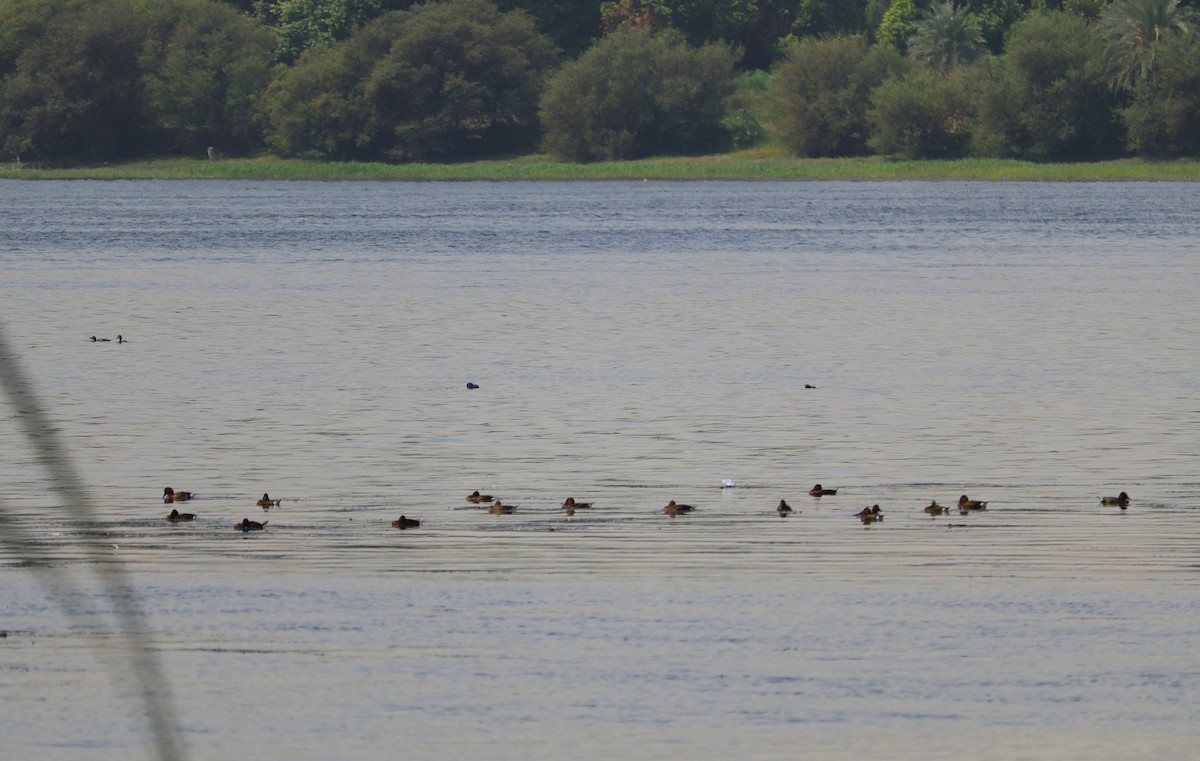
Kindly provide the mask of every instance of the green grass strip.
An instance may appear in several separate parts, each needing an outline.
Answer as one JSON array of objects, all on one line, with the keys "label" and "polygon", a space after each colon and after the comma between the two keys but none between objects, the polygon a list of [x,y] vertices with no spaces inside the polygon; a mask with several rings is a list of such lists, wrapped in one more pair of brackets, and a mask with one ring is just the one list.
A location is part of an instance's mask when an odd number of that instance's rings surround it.
[{"label": "green grass strip", "polygon": [[537,154],[514,159],[443,164],[433,163],[398,164],[312,161],[266,157],[216,160],[173,158],[88,167],[42,168],[26,164],[0,164],[0,179],[75,179],[120,180],[147,179],[190,180],[196,179],[330,181],[369,180],[381,181],[650,180],[946,180],[1101,181],[1140,180],[1200,180],[1200,161],[1189,159],[1156,162],[1137,158],[1090,163],[1036,163],[1003,159],[968,159],[948,161],[905,161],[876,157],[827,159],[800,159],[787,156],[775,149],[756,149],[727,154],[582,164],[559,162]]}]

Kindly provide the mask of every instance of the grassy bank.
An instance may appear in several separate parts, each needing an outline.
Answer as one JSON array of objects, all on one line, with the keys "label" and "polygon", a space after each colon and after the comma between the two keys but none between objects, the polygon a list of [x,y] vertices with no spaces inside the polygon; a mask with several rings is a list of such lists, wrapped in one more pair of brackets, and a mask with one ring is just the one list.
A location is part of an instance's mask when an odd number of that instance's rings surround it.
[{"label": "grassy bank", "polygon": [[394,164],[304,161],[267,157],[210,161],[199,159],[166,159],[90,167],[43,169],[28,165],[0,164],[0,179],[232,179],[255,180],[499,181],[522,180],[719,180],[948,179],[1053,181],[1200,180],[1200,160],[1155,162],[1133,159],[1093,163],[1043,164],[1001,159],[972,159],[952,161],[899,161],[876,157],[845,159],[795,159],[777,151],[761,149],[713,156],[645,159],[640,161],[575,164],[553,161],[541,156],[452,164]]}]

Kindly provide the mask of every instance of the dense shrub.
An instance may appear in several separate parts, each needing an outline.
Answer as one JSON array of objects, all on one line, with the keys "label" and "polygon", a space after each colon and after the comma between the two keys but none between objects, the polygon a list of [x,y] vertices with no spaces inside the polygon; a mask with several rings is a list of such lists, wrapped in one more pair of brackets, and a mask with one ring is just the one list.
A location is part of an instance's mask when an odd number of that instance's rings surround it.
[{"label": "dense shrub", "polygon": [[1161,158],[1185,155],[1200,156],[1200,37],[1191,34],[1173,36],[1163,41],[1148,76],[1137,85],[1133,102],[1123,113],[1131,148],[1141,155]]},{"label": "dense shrub", "polygon": [[800,156],[845,156],[865,153],[867,149],[867,113],[870,91],[888,78],[906,71],[909,65],[899,52],[889,46],[870,48],[863,37],[855,36],[800,40],[790,46],[785,57],[773,70],[771,123],[773,132],[788,149]]},{"label": "dense shrub", "polygon": [[229,151],[262,147],[257,122],[261,96],[271,75],[271,34],[228,5],[207,0],[159,0],[135,3],[128,0],[0,0],[0,151],[43,162],[87,162],[116,160],[163,152],[201,153],[210,143]]},{"label": "dense shrub", "polygon": [[631,159],[662,153],[684,154],[720,150],[728,146],[729,137],[722,125],[727,98],[734,92],[736,55],[726,45],[710,44],[697,48],[689,47],[680,33],[670,30],[657,34],[637,28],[624,28],[609,34],[579,58],[563,67],[550,81],[541,104],[541,121],[545,132],[544,145],[549,153],[568,160]]},{"label": "dense shrub", "polygon": [[942,76],[922,66],[911,71],[906,76],[887,80],[872,92],[868,120],[870,128],[869,146],[877,153],[895,155],[910,159],[942,159],[963,157],[968,150],[972,117],[967,93],[960,75]]},{"label": "dense shrub", "polygon": [[975,67],[973,101],[977,116],[973,138],[973,152],[982,155],[1045,161],[1090,160],[1114,155],[1122,151],[1124,139],[1116,118],[1115,103],[1104,76],[1102,43],[1090,33],[1086,20],[1074,14],[1040,12],[1029,15],[1013,26],[1006,43],[1004,56],[983,61]]},{"label": "dense shrub", "polygon": [[329,49],[310,51],[272,84],[267,96],[268,142],[283,155],[341,159],[405,161],[459,159],[534,147],[537,140],[537,105],[546,74],[556,62],[557,53],[547,39],[535,31],[529,18],[521,12],[501,13],[488,0],[453,0],[442,3],[431,3],[380,17],[348,40]]},{"label": "dense shrub", "polygon": [[155,150],[201,155],[210,144],[227,153],[256,149],[263,145],[259,117],[261,98],[271,78],[272,40],[270,32],[225,4],[201,0],[169,0],[148,5],[143,24],[146,30],[140,62],[148,126],[154,133]]}]

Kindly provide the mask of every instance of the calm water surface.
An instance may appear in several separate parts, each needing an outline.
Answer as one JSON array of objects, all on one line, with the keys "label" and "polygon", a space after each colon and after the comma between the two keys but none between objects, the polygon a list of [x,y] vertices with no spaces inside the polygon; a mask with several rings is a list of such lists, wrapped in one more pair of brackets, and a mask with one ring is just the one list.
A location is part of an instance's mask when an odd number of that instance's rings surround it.
[{"label": "calm water surface", "polygon": [[[173,690],[182,738],[194,759],[557,758],[1195,758],[1200,739],[1193,708],[1200,696],[1200,409],[1197,185],[1186,183],[453,183],[0,182],[0,321],[89,488],[95,519],[68,518],[6,402],[0,405],[1,505],[53,566],[84,582],[74,619],[49,600],[26,543],[0,544],[0,735],[13,758],[114,759],[149,756],[134,691],[100,664],[119,649],[104,598],[87,581],[93,571],[121,567],[133,583]],[[167,524],[160,496],[164,485],[196,492],[194,524]],[[930,518],[920,508],[965,494],[990,501],[986,512]],[[511,516],[491,516],[462,499],[476,488],[519,506]],[[558,506],[568,495],[597,504],[567,521]],[[231,528],[242,517],[271,521],[266,532],[243,535]],[[866,528],[852,514],[877,502],[887,518]],[[675,520],[658,512],[671,498],[699,508]],[[1130,492],[1129,510],[1099,506],[1099,495]],[[253,504],[264,490],[285,501],[267,514]],[[423,521],[415,532],[388,528],[400,513]],[[840,489],[835,497],[807,497],[815,482]],[[783,521],[773,511],[782,497],[797,510]]]}]

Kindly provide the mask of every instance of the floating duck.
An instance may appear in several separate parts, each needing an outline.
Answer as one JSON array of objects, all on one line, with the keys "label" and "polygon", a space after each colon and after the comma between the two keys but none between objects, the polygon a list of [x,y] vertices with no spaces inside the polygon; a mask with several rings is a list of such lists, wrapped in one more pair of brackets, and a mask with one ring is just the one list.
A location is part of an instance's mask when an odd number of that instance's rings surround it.
[{"label": "floating duck", "polygon": [[946,511],[946,507],[939,505],[934,499],[930,505],[924,508],[924,512],[931,515],[941,515]]},{"label": "floating duck", "polygon": [[809,494],[816,497],[830,495],[836,495],[838,489],[824,489],[821,484],[817,483],[809,492]]},{"label": "floating duck", "polygon": [[164,487],[163,500],[166,503],[185,501],[192,499],[193,493],[185,491],[176,491],[169,487]]},{"label": "floating duck", "polygon": [[481,387],[479,385],[472,382],[468,382],[465,387],[469,390],[473,390]]},{"label": "floating duck", "polygon": [[127,342],[123,337],[122,335],[118,334],[116,341],[118,344]]},{"label": "floating duck", "polygon": [[111,340],[107,338],[98,338],[94,335],[89,338],[93,342],[108,342]]},{"label": "floating duck", "polygon": [[727,478],[722,481],[721,486],[723,489],[728,488],[735,488],[736,484],[735,480],[731,478]]},{"label": "floating duck", "polygon": [[166,519],[171,522],[191,521],[195,519],[195,514],[189,513],[181,513],[176,509],[173,509]]},{"label": "floating duck", "polygon": [[269,521],[258,522],[243,518],[241,522],[235,523],[234,528],[243,532],[256,531],[264,530],[266,527]]},{"label": "floating duck", "polygon": [[971,500],[965,494],[960,497],[958,502],[958,506],[960,513],[972,510],[982,510],[986,509],[987,501]]},{"label": "floating duck", "polygon": [[663,508],[662,512],[673,517],[677,515],[690,513],[695,510],[694,506],[683,504],[677,504],[673,499]]},{"label": "floating duck", "polygon": [[1100,500],[1101,504],[1106,505],[1115,505],[1125,509],[1129,503],[1130,499],[1126,492],[1122,491],[1117,497],[1101,497]]},{"label": "floating duck", "polygon": [[280,506],[282,501],[281,499],[271,499],[268,493],[264,493],[261,499],[256,502],[257,506],[267,509]]},{"label": "floating duck", "polygon": [[509,505],[503,505],[500,500],[496,500],[493,504],[488,507],[488,512],[492,514],[512,514],[516,507]]},{"label": "floating duck", "polygon": [[391,521],[391,526],[402,530],[412,528],[420,527],[420,521],[415,519],[410,519],[403,515],[401,515],[399,519]]},{"label": "floating duck", "polygon": [[876,504],[863,510],[857,514],[863,524],[871,524],[878,521],[882,521],[883,517],[879,505]]},{"label": "floating duck", "polygon": [[775,511],[782,517],[787,517],[794,510],[787,504],[785,500],[781,499]]},{"label": "floating duck", "polygon": [[568,497],[563,503],[561,507],[566,510],[577,509],[590,509],[594,503],[583,503],[575,501],[573,497]]},{"label": "floating duck", "polygon": [[490,495],[481,495],[479,491],[477,490],[465,497],[467,501],[473,503],[481,503],[494,501],[494,498]]}]

